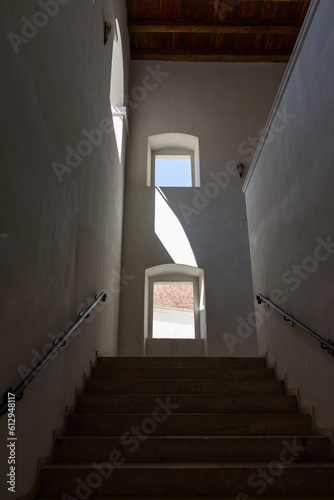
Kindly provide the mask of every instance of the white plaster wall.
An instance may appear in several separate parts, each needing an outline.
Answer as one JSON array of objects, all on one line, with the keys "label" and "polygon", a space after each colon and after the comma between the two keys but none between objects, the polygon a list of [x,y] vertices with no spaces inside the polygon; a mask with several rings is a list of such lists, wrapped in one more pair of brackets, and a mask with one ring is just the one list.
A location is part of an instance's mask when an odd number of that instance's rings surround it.
[{"label": "white plaster wall", "polygon": [[[333,142],[334,132],[334,69],[333,65],[334,35],[332,24],[334,13],[334,3],[330,0],[311,3],[310,16],[300,40],[299,46],[276,105],[281,112],[285,109],[290,116],[286,125],[259,154],[246,193],[253,275],[255,293],[261,293],[281,302],[281,307],[325,338],[334,341],[333,324],[334,320],[333,301],[334,250],[320,245],[318,239],[334,241],[334,228],[333,224],[334,204],[333,194],[334,178]],[[332,382],[334,375],[334,359],[321,349],[317,342],[297,328],[291,329],[278,314],[274,313],[258,327],[260,353],[267,352],[271,363],[276,363],[279,376],[286,375],[289,388],[299,388],[301,403],[304,407],[314,406],[317,424],[321,427],[333,427],[334,417],[334,391]],[[257,309],[263,314],[264,305]]]},{"label": "white plaster wall", "polygon": [[[53,439],[53,431],[63,426],[66,406],[73,406],[76,387],[80,390],[97,353],[115,356],[117,352],[118,290],[117,277],[120,271],[124,171],[119,162],[113,129],[103,136],[103,141],[70,173],[66,173],[60,184],[51,166],[53,161],[65,162],[66,146],[76,147],[83,138],[82,131],[96,129],[104,118],[112,119],[109,98],[112,48],[112,39],[104,46],[104,21],[113,22],[112,3],[108,1],[77,0],[53,2],[60,9],[52,16],[35,18],[42,25],[15,53],[6,35],[10,32],[21,35],[25,17],[31,21],[38,12],[43,12],[40,1],[5,0],[1,6],[1,65],[3,72],[1,83],[1,110],[2,176],[0,200],[1,317],[0,376],[1,394],[11,386],[15,387],[22,380],[17,369],[21,364],[29,370],[50,340],[46,334],[63,332],[66,324],[76,321],[77,314],[91,302],[97,292],[103,289],[109,290],[109,304],[89,319],[80,332],[26,390],[24,398],[17,406],[17,494],[8,493],[5,482],[7,473],[6,416],[0,419],[1,463],[0,498],[17,498],[35,487],[38,459],[51,454]],[[129,57],[125,4],[122,0],[114,0],[114,10],[123,32],[125,71],[127,82]]]},{"label": "white plaster wall", "polygon": [[[131,65],[130,98],[130,131],[127,159],[125,211],[123,251],[123,265],[127,275],[131,276],[123,290],[121,298],[119,348],[119,355],[143,355],[144,343],[144,268],[172,262],[171,258],[156,236],[154,230],[154,188],[146,186],[147,140],[151,135],[175,132],[199,136],[201,172],[201,193],[207,193],[207,184],[213,181],[211,175],[225,171],[229,161],[241,160],[248,166],[256,149],[250,143],[263,127],[285,69],[285,65],[277,64],[181,63],[133,61]],[[205,273],[208,336],[208,355],[246,356],[258,354],[256,335],[252,334],[248,342],[234,345],[233,352],[229,351],[222,335],[225,331],[235,335],[238,325],[237,317],[246,318],[253,310],[253,304],[249,249],[244,197],[242,190],[243,181],[237,176],[229,175],[230,181],[227,187],[210,191],[207,206],[191,216],[187,221],[180,211],[180,204],[184,203],[194,209],[193,199],[199,193],[191,188],[163,188],[171,207],[183,225],[193,249],[199,267],[203,268]],[[155,71],[165,74],[156,79],[158,86],[149,76]],[[144,85],[149,88],[145,94],[137,88]]]}]

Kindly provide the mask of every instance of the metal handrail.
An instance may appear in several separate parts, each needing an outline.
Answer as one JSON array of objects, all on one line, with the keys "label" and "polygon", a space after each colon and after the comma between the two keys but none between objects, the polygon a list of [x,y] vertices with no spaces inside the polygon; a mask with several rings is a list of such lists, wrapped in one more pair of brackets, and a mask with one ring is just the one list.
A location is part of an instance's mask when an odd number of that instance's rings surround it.
[{"label": "metal handrail", "polygon": [[267,304],[284,316],[284,320],[290,322],[291,326],[296,325],[307,333],[320,343],[322,349],[326,350],[330,355],[334,356],[334,343],[331,339],[326,340],[318,334],[309,328],[294,317],[279,307],[268,298],[262,295],[263,294],[258,294],[257,297],[258,304],[265,303]]},{"label": "metal handrail", "polygon": [[102,292],[98,295],[97,295],[95,300],[85,311],[80,313],[78,320],[74,323],[70,329],[68,329],[60,339],[55,339],[53,347],[49,351],[37,364],[14,390],[11,388],[3,394],[3,402],[0,406],[0,417],[8,412],[8,393],[15,394],[15,400],[18,401],[23,398],[25,388],[27,387],[43,368],[58,350],[65,345],[67,340],[81,323],[85,320],[100,301],[105,302],[107,297],[106,292]]}]

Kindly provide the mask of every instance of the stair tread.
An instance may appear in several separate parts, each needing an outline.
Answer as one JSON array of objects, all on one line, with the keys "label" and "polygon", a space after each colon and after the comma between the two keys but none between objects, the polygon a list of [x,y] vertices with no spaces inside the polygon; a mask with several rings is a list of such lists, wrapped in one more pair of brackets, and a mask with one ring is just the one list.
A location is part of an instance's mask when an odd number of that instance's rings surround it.
[{"label": "stair tread", "polygon": [[[272,412],[250,413],[235,413],[213,412],[201,412],[196,411],[192,412],[181,412],[175,413],[168,415],[169,418],[173,417],[188,416],[203,416],[207,417],[211,416],[228,417],[238,416],[239,417],[259,417],[263,416],[268,417],[273,416],[271,417],[283,418],[288,416],[291,417],[310,417],[310,414],[302,414],[298,412],[294,412],[276,413]],[[132,416],[147,416],[151,417],[153,413],[145,412],[136,412],[135,414],[132,412],[126,412],[122,411],[122,412],[113,413],[109,412],[103,413],[72,413],[71,416],[97,417],[102,416],[118,417],[123,415]]]},{"label": "stair tread", "polygon": [[[231,440],[239,439],[239,441],[253,439],[264,440],[276,440],[280,441],[286,439],[291,439],[295,438],[300,439],[311,439],[319,441],[324,441],[331,439],[326,437],[321,438],[311,434],[307,435],[303,434],[304,435],[295,434],[291,435],[285,434],[275,434],[271,435],[265,434],[260,434],[256,435],[252,434],[245,434],[234,437],[230,435],[213,435],[215,436],[205,435],[200,436],[196,435],[176,434],[169,434],[167,435],[163,435],[152,437],[147,437],[146,441],[159,440],[195,440],[193,439],[207,441],[215,439],[218,440]],[[66,435],[56,439],[59,440],[75,440],[79,439],[86,440],[99,440],[104,441],[108,439],[113,440],[119,440],[123,436],[120,434],[110,434],[106,435]]]},{"label": "stair tread", "polygon": [[[293,438],[302,439],[323,440],[327,440],[331,439],[327,436],[323,436],[302,434],[286,435],[282,434],[278,436],[276,435],[215,435],[172,435],[170,434],[165,436],[147,436],[146,440],[152,440],[156,439],[158,440],[185,439],[196,439],[207,440],[211,439],[232,440],[238,439],[242,440],[251,439],[257,440],[258,439],[271,439],[280,440],[285,438],[288,439],[295,439]],[[100,435],[96,436],[92,435],[84,436],[69,435],[67,436],[62,436],[57,438],[57,440],[70,439],[88,439],[97,440],[114,439],[123,435],[117,435],[113,436],[109,435]]]},{"label": "stair tread", "polygon": [[[236,500],[236,496],[215,496],[208,495],[194,496],[148,496],[142,496],[114,496],[110,497],[102,496],[94,496],[94,500],[110,500],[111,498],[114,500],[200,500]],[[265,495],[261,495],[259,498],[262,500],[334,500],[334,495],[313,495],[309,496],[301,495],[272,495],[271,496]],[[54,497],[48,497],[40,496],[35,500],[62,500],[60,496]]]},{"label": "stair tread", "polygon": [[[188,379],[170,378],[162,378],[135,378],[131,380],[127,378],[122,379],[122,378],[117,379],[117,383],[124,382],[169,382],[205,382],[224,382],[228,383],[249,382],[250,384],[262,382],[275,384],[276,383],[283,383],[283,380],[275,379],[237,379],[235,380],[219,378],[205,379],[197,378],[199,379],[192,378]],[[101,376],[94,376],[91,380],[105,381],[108,380],[113,381],[107,377]],[[180,368],[179,366],[175,368]]]},{"label": "stair tread", "polygon": [[[268,467],[268,462],[264,461],[249,461],[247,462],[162,462],[128,462],[115,466],[109,462],[103,463],[103,468],[120,469],[215,469],[220,468],[224,469],[231,468],[241,469],[250,468]],[[334,462],[329,461],[319,462],[297,462],[289,464],[284,468],[300,469],[319,468],[327,468],[334,469]],[[43,470],[60,469],[90,469],[95,468],[92,464],[86,463],[59,463],[45,466]]]},{"label": "stair tread", "polygon": [[228,362],[236,363],[251,362],[265,363],[266,359],[263,357],[248,356],[244,357],[229,357],[209,356],[205,357],[189,356],[172,357],[166,356],[157,357],[141,356],[131,356],[127,357],[119,356],[106,356],[98,358],[98,363],[107,363],[114,362],[118,364],[124,363],[139,362],[143,363],[148,362],[156,363],[165,362],[176,363],[176,360],[180,362],[188,363],[189,364],[195,362],[199,363],[204,362],[210,363],[211,361]]},{"label": "stair tread", "polygon": [[187,380],[196,379],[208,380],[213,379],[248,380],[252,379],[265,380],[275,380],[274,370],[263,365],[259,366],[240,366],[236,365],[206,366],[149,366],[133,367],[117,366],[111,366],[99,363],[93,370],[93,378],[108,378],[111,380],[118,380],[161,379],[172,379]]},{"label": "stair tread", "polygon": [[120,397],[132,399],[138,397],[156,397],[185,397],[213,399],[229,399],[238,398],[242,399],[264,397],[269,400],[274,399],[284,399],[289,400],[295,399],[295,395],[273,394],[271,395],[267,393],[239,393],[238,395],[228,394],[210,394],[206,395],[198,393],[175,393],[164,391],[166,392],[146,393],[135,393],[137,394],[129,393],[106,393],[102,392],[98,393],[97,392],[85,394],[86,395],[79,396],[79,400],[87,399],[91,399],[99,397],[102,398],[116,398]]},{"label": "stair tread", "polygon": [[116,377],[112,377],[109,375],[118,375],[117,369],[109,370],[104,367],[99,368],[95,368],[92,377],[93,380],[117,380],[117,382],[124,381],[140,382],[145,381],[154,381],[169,382],[173,381],[184,382],[192,382],[197,381],[206,382],[223,381],[228,382],[235,381],[233,382],[251,381],[284,382],[280,379],[270,378],[248,378],[253,374],[272,374],[274,370],[267,368],[249,368],[249,373],[246,372],[246,378],[232,378],[228,377],[224,378],[223,374],[227,373],[244,372],[245,370],[237,367],[221,368],[215,368],[215,372],[219,372],[223,375],[219,378],[216,373],[212,378],[188,377],[190,378],[176,376],[172,377],[158,376],[145,376],[145,370],[159,370],[163,373],[170,370],[174,374],[175,370],[180,370],[180,374],[185,373],[186,370],[199,371],[199,370],[207,372],[207,368],[195,368],[171,367],[165,368],[151,367],[140,369],[136,369],[136,371],[141,372],[144,376],[138,376],[138,373],[132,378],[128,376],[122,378],[122,374]]}]

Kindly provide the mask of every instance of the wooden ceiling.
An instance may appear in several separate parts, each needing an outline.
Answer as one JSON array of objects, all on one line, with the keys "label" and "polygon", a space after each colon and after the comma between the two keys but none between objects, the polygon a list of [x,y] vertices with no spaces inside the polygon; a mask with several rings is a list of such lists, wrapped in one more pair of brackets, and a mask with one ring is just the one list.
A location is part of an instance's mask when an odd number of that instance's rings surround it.
[{"label": "wooden ceiling", "polygon": [[244,62],[288,62],[311,0],[127,0],[128,20],[132,59],[180,61],[221,61]]}]

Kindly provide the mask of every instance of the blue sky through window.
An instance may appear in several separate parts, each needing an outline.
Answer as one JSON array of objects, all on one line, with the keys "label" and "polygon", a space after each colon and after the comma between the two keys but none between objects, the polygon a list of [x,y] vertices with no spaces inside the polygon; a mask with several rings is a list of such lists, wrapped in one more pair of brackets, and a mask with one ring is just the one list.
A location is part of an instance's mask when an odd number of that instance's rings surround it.
[{"label": "blue sky through window", "polygon": [[155,186],[168,187],[192,187],[192,178],[191,157],[185,156],[181,157],[161,156],[156,156],[155,161]]}]

